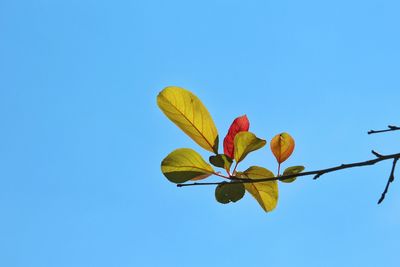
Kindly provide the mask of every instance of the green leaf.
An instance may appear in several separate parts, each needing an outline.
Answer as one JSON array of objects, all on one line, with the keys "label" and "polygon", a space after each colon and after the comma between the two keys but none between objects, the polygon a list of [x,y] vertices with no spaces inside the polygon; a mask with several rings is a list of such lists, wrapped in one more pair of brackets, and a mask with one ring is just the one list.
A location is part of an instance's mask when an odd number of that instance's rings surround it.
[{"label": "green leaf", "polygon": [[174,183],[183,183],[190,180],[196,180],[203,179],[214,173],[214,169],[195,151],[191,149],[187,148],[181,148],[172,152],[162,161],[161,166],[161,170],[168,180]]},{"label": "green leaf", "polygon": [[[245,183],[245,189],[257,200],[260,205],[266,212],[270,212],[276,207],[278,199],[278,188],[277,181],[266,181],[268,182],[249,183]],[[274,177],[274,174],[266,168],[256,166],[252,166],[245,171],[241,174],[241,178],[260,179],[265,178]]]},{"label": "green leaf", "polygon": [[232,163],[232,159],[231,159],[224,154],[217,154],[217,155],[209,157],[209,162],[215,166],[218,167],[223,168],[228,171],[230,168]]},{"label": "green leaf", "polygon": [[167,117],[198,144],[203,148],[211,152],[218,153],[218,132],[214,123],[208,111],[201,101],[194,94],[189,91],[179,87],[171,86],[172,87],[167,87],[158,94],[157,99],[157,103],[159,107]]},{"label": "green leaf", "polygon": [[[303,166],[291,166],[293,167],[289,167],[284,170],[283,176],[295,174],[297,174],[303,171],[306,168]],[[297,177],[292,177],[294,178],[283,179],[285,180],[280,180],[281,182],[290,183],[296,180]]]},{"label": "green leaf", "polygon": [[232,182],[228,183],[224,182],[225,183],[219,184],[216,188],[215,193],[215,197],[217,201],[223,204],[226,204],[230,202],[236,202],[242,198],[244,196],[245,192],[245,188],[243,184],[242,183]]},{"label": "green leaf", "polygon": [[261,148],[266,145],[266,141],[262,139],[257,138],[253,133],[249,132],[240,132],[236,134],[234,141],[234,157],[237,163],[241,161],[251,152]]}]

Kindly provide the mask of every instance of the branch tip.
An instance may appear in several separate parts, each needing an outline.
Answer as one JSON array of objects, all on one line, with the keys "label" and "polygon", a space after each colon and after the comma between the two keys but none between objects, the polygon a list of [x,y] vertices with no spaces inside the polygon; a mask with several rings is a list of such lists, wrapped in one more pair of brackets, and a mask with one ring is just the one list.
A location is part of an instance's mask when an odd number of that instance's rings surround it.
[{"label": "branch tip", "polygon": [[371,153],[377,157],[377,158],[381,158],[384,156],[382,155],[377,152],[373,150],[371,150]]},{"label": "branch tip", "polygon": [[313,179],[316,180],[316,179],[320,178],[320,176],[324,173],[317,173],[314,177]]},{"label": "branch tip", "polygon": [[400,130],[400,127],[393,125],[389,125],[388,124],[387,129],[379,130],[371,130],[366,133],[370,134],[373,134],[386,132]]}]

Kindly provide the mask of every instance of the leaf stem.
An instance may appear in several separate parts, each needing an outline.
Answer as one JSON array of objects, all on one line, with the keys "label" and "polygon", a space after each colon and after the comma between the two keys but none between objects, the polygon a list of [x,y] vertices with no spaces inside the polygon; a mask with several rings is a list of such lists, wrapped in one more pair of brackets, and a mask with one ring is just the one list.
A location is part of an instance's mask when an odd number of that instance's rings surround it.
[{"label": "leaf stem", "polygon": [[[232,173],[234,175],[236,171],[237,167],[239,163],[237,162],[235,162],[235,165],[233,170]],[[231,175],[230,175],[231,177],[233,176]]]},{"label": "leaf stem", "polygon": [[230,176],[226,176],[216,172],[213,172],[214,175],[218,176],[223,178],[230,179]]},{"label": "leaf stem", "polygon": [[277,176],[280,176],[280,171],[281,163],[278,163],[278,167]]}]

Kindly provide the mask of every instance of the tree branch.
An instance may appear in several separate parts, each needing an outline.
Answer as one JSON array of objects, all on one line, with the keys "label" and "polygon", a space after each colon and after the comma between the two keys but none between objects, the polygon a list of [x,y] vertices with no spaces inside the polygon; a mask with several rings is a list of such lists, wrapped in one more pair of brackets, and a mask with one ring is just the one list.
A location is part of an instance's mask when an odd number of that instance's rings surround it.
[{"label": "tree branch", "polygon": [[[294,177],[309,176],[313,175],[315,177],[312,179],[317,179],[323,175],[332,172],[350,168],[366,166],[370,166],[382,161],[393,159],[393,163],[392,168],[387,184],[383,193],[381,197],[378,202],[379,205],[383,200],[388,190],[390,184],[394,179],[394,173],[396,166],[396,164],[400,157],[400,153],[385,155],[380,154],[374,151],[371,153],[377,157],[374,159],[358,162],[346,164],[342,164],[334,167],[318,170],[299,173],[298,174],[284,175],[276,177],[269,177],[258,179],[254,179],[234,177],[230,177],[230,179],[238,183],[255,183],[271,181],[280,180],[286,180]],[[210,182],[206,183],[198,182],[193,183],[183,184],[177,184],[177,187],[195,186],[204,185],[219,185],[225,182]]]},{"label": "tree branch", "polygon": [[388,129],[380,130],[372,130],[368,131],[368,134],[373,134],[385,132],[400,130],[400,127],[392,125],[388,125]]}]

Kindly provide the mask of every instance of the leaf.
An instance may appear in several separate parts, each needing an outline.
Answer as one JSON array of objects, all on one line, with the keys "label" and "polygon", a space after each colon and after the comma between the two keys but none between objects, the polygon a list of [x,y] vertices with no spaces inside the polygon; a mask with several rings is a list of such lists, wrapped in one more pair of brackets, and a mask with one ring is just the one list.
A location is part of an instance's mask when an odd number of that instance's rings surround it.
[{"label": "leaf", "polygon": [[225,183],[219,184],[216,188],[215,193],[215,197],[217,201],[223,204],[226,204],[230,202],[236,202],[242,198],[244,196],[245,192],[245,188],[243,184],[242,183],[232,182],[228,183],[224,182]]},{"label": "leaf", "polygon": [[232,159],[227,156],[224,154],[217,154],[217,155],[209,157],[209,162],[215,166],[218,167],[223,168],[228,171],[229,171],[232,163]]},{"label": "leaf", "polygon": [[261,148],[266,145],[266,141],[262,139],[257,138],[253,133],[249,132],[240,132],[235,136],[234,143],[234,157],[237,163],[241,161],[251,152]]},{"label": "leaf", "polygon": [[187,148],[181,148],[172,152],[162,161],[161,166],[161,170],[168,180],[174,183],[183,183],[189,180],[196,180],[203,179],[214,173],[214,169],[195,151],[191,149]]},{"label": "leaf", "polygon": [[171,86],[172,87],[167,87],[158,94],[157,99],[157,103],[159,107],[167,117],[198,144],[203,148],[211,152],[218,153],[218,132],[214,123],[208,111],[201,101],[194,94],[189,91],[179,87]]},{"label": "leaf", "polygon": [[[266,181],[268,182],[249,183],[245,183],[245,189],[257,200],[260,205],[266,212],[270,212],[276,207],[278,199],[278,186],[277,181]],[[266,168],[256,166],[252,166],[245,171],[241,174],[241,178],[260,179],[265,178],[274,177],[274,174]]]},{"label": "leaf", "polygon": [[[303,171],[306,168],[303,166],[291,166],[293,167],[289,167],[284,170],[283,176],[295,174],[297,174]],[[297,177],[292,177],[294,178],[283,179],[285,180],[280,180],[281,182],[290,183],[296,180]]]},{"label": "leaf", "polygon": [[295,146],[295,142],[293,138],[287,133],[284,132],[277,135],[271,140],[271,145],[270,143],[271,150],[279,164],[280,164],[286,160],[291,155],[293,151]]},{"label": "leaf", "polygon": [[190,179],[190,181],[195,181],[202,180],[206,178],[207,178],[213,174],[208,173],[207,174],[201,175],[194,178]]},{"label": "leaf", "polygon": [[234,157],[234,139],[237,133],[244,131],[248,131],[249,129],[249,122],[246,114],[235,119],[232,123],[229,129],[227,134],[224,139],[223,145],[224,149],[224,154],[231,158],[232,160]]}]

